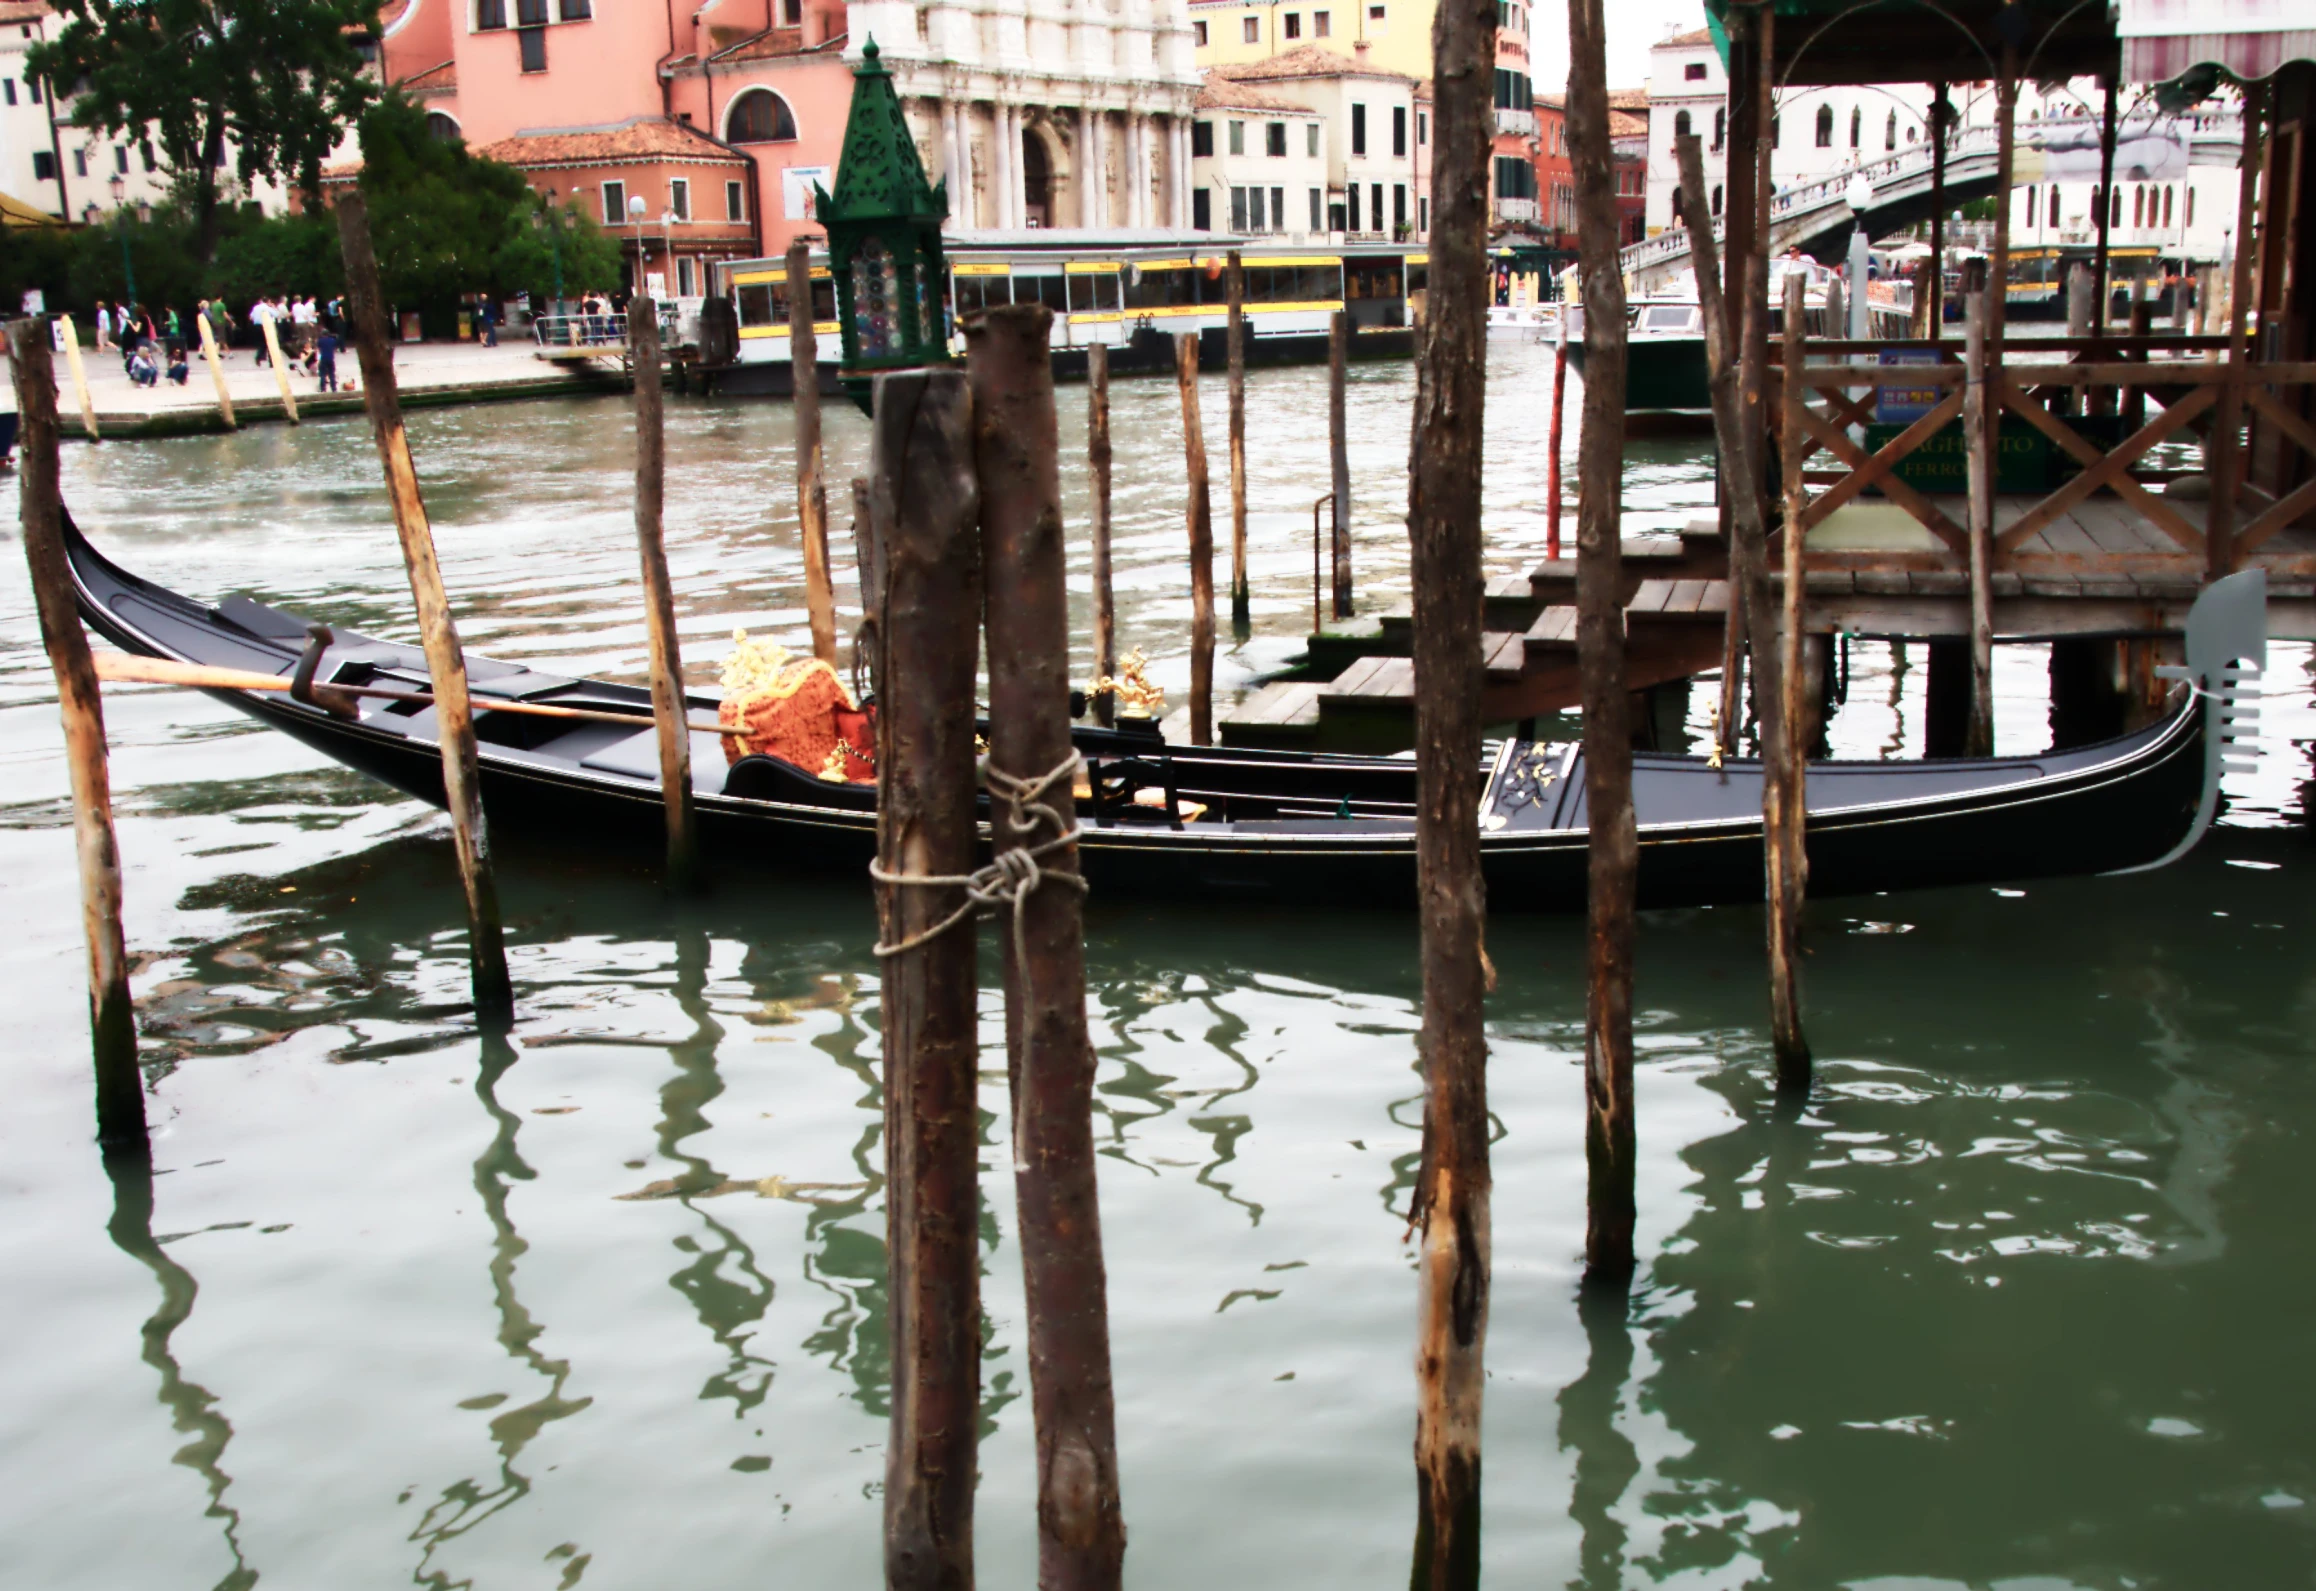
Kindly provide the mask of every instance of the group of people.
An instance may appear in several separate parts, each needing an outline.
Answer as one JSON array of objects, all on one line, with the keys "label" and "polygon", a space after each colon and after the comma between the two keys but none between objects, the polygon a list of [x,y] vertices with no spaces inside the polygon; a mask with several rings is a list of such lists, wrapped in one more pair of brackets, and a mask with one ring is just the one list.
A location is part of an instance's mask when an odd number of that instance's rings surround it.
[{"label": "group of people", "polygon": [[163,308],[157,317],[143,305],[98,300],[94,318],[96,348],[118,352],[130,381],[139,386],[155,387],[164,379],[181,387],[189,378],[189,348],[199,340],[199,321],[207,321],[215,345],[221,352],[231,346],[236,327],[246,324],[254,333],[254,361],[263,366],[269,357],[262,327],[271,322],[283,357],[290,367],[317,381],[320,392],[341,391],[336,359],[343,344],[344,306],[342,298],[320,303],[312,296],[270,295],[254,301],[246,317],[237,318],[221,298],[199,300],[191,318],[182,320],[176,308]]}]

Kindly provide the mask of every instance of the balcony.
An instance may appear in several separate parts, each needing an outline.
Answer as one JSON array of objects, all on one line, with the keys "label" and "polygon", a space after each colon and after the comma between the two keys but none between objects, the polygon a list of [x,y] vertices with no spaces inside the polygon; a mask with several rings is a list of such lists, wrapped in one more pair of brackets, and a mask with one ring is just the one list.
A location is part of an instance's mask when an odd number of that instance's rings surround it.
[{"label": "balcony", "polygon": [[1523,137],[1535,137],[1535,120],[1533,111],[1498,108],[1494,111],[1496,134]]}]

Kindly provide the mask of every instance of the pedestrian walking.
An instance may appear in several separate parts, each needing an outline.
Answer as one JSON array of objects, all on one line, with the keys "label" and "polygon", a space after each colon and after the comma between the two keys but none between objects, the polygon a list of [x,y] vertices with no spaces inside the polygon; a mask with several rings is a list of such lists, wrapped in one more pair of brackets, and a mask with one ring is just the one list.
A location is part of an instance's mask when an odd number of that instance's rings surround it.
[{"label": "pedestrian walking", "polygon": [[318,363],[319,391],[334,392],[339,390],[336,362],[339,343],[334,330],[325,326],[319,333],[316,344]]},{"label": "pedestrian walking", "polygon": [[110,334],[112,324],[111,311],[107,301],[100,299],[95,302],[94,321],[94,347],[100,350],[109,349],[112,345]]}]

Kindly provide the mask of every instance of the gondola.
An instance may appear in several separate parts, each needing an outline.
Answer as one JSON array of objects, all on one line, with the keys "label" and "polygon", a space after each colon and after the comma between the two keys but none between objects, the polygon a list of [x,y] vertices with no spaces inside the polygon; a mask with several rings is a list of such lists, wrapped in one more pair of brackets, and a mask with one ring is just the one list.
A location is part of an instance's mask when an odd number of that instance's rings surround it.
[{"label": "gondola", "polygon": [[[1818,897],[2124,870],[2169,861],[2193,843],[2213,814],[2224,729],[2205,724],[2264,639],[2264,587],[2197,649],[2190,621],[2192,687],[2158,724],[2104,743],[2031,757],[1811,764],[1807,778],[1809,889]],[[1410,759],[1167,745],[1151,732],[1076,728],[1089,793],[1078,799],[1083,870],[1101,894],[1311,905],[1411,906],[1415,896],[1416,771]],[[422,700],[327,701],[327,686],[386,686],[424,697],[430,680],[421,650],[338,629],[322,646],[305,619],[236,595],[209,607],[118,569],[67,522],[68,555],[87,625],[131,654],[292,678],[302,666],[321,693],[212,692],[340,762],[439,807],[443,795],[432,707]],[[663,834],[656,745],[646,689],[553,675],[469,652],[486,813],[495,833],[648,850]],[[1633,768],[1641,905],[1665,908],[1759,901],[1764,891],[1760,763],[1640,753]],[[875,786],[826,782],[812,771],[760,754],[727,764],[720,736],[698,733],[692,759],[701,846],[718,864],[861,872],[875,852]],[[1480,809],[1488,904],[1497,911],[1582,911],[1587,887],[1585,767],[1581,747],[1513,735],[1488,747]],[[632,717],[628,723],[538,718],[490,708],[493,697]],[[2241,575],[2208,591],[2197,616],[2241,583]],[[694,710],[713,716],[716,698],[692,696]]]}]

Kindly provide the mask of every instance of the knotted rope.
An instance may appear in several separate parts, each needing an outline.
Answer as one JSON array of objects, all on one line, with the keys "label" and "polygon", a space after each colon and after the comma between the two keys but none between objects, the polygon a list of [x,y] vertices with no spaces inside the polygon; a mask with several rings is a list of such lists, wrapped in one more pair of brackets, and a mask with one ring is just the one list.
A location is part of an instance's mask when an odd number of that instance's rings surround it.
[{"label": "knotted rope", "polygon": [[926,875],[886,871],[873,860],[869,868],[873,880],[884,884],[964,888],[967,899],[945,919],[896,943],[878,943],[873,952],[886,959],[916,949],[967,920],[1011,904],[1016,965],[1027,971],[1025,910],[1028,897],[1050,877],[1086,894],[1088,883],[1076,873],[1046,871],[1041,859],[1076,843],[1081,832],[1073,817],[1067,820],[1045,797],[1057,782],[1073,781],[1083,762],[1074,750],[1063,762],[1034,779],[1020,779],[991,764],[983,764],[984,780],[994,799],[1004,802],[1011,831],[1019,836],[1034,833],[1040,824],[1051,825],[1052,838],[998,852],[991,864],[965,875]]}]

